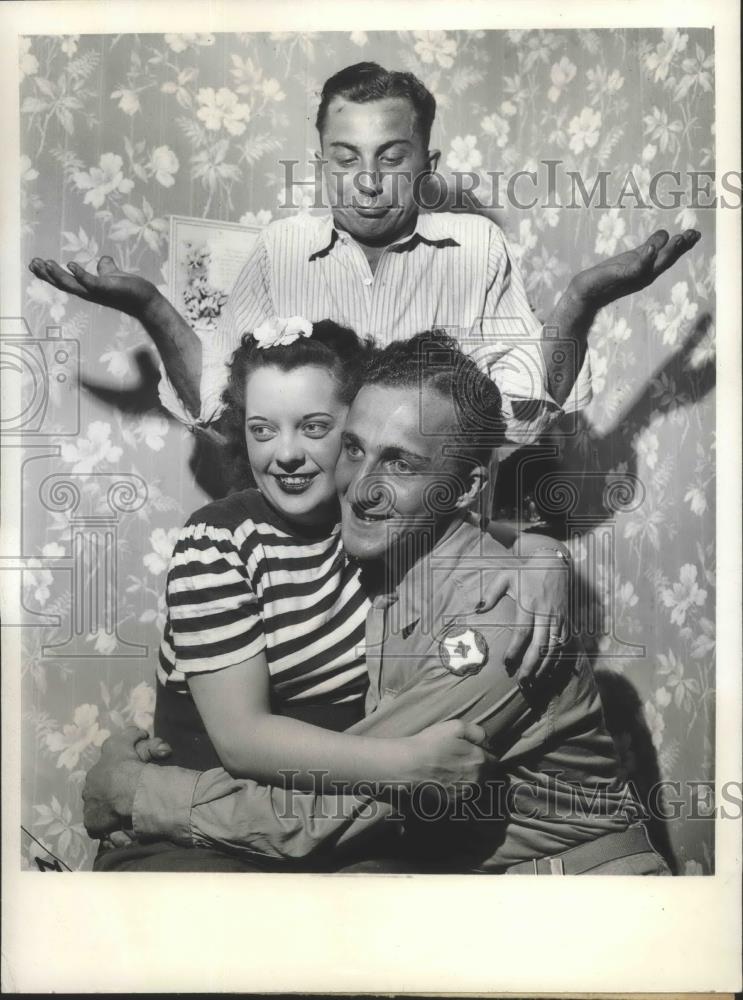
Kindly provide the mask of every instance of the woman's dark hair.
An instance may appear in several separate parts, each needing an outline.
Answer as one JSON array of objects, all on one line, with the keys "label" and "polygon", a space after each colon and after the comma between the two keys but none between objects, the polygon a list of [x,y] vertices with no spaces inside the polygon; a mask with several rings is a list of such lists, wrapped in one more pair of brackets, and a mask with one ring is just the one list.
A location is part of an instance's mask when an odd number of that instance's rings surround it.
[{"label": "woman's dark hair", "polygon": [[327,370],[336,382],[339,399],[348,406],[360,388],[363,372],[374,351],[372,341],[359,338],[353,330],[341,326],[330,320],[323,320],[313,324],[312,336],[300,336],[290,345],[260,348],[252,333],[245,333],[229,364],[229,380],[221,396],[225,411],[218,427],[227,439],[227,451],[233,464],[232,488],[244,488],[252,482],[247,456],[245,436],[246,388],[248,377],[260,368],[272,367],[288,372],[301,367],[312,366]]}]

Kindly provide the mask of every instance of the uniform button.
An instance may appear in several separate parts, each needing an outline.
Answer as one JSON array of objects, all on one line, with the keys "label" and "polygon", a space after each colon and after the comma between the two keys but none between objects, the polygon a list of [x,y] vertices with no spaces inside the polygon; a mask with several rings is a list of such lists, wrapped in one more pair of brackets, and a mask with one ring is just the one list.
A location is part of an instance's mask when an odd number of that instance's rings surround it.
[{"label": "uniform button", "polygon": [[363,283],[365,286],[369,286],[373,283],[373,279],[370,277],[368,277],[363,279]]}]

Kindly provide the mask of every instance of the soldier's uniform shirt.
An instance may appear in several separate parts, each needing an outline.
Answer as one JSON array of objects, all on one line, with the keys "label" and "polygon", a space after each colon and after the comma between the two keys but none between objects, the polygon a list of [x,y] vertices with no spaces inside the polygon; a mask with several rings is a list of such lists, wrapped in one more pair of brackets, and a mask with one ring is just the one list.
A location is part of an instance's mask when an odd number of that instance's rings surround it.
[{"label": "soldier's uniform shirt", "polygon": [[[605,726],[600,699],[589,663],[581,651],[563,657],[552,689],[537,704],[529,705],[502,663],[516,613],[516,602],[507,596],[491,611],[477,615],[481,574],[503,559],[505,548],[468,522],[456,522],[428,555],[418,562],[392,594],[375,599],[367,623],[367,666],[370,678],[365,717],[348,731],[383,737],[412,736],[437,721],[458,718],[482,724],[492,750],[500,759],[497,779],[521,790],[504,819],[476,818],[450,825],[445,847],[450,862],[464,870],[499,871],[522,860],[550,856],[610,832],[623,831],[637,819],[636,805],[620,776],[613,742]],[[140,838],[167,838],[183,845],[219,847],[280,858],[300,858],[363,841],[393,819],[395,808],[364,793],[353,795],[313,795],[236,779],[219,768],[199,773],[175,767],[145,766],[133,801],[133,826]]]},{"label": "soldier's uniform shirt", "polygon": [[[227,365],[243,334],[252,331],[267,318],[300,315],[312,322],[330,319],[382,344],[407,338],[435,326],[447,328],[500,388],[509,443],[520,445],[532,444],[562,413],[582,409],[591,399],[590,370],[586,360],[571,393],[561,409],[549,395],[540,344],[542,330],[529,305],[519,268],[500,228],[487,218],[473,214],[436,213],[419,215],[414,232],[384,249],[374,275],[360,246],[347,234],[335,228],[331,216],[298,215],[271,223],[258,236],[225,306],[216,330],[202,338],[201,425],[215,420],[221,411],[220,395],[227,381]],[[176,394],[163,367],[160,385],[160,401],[179,419],[193,426],[195,421]]]}]

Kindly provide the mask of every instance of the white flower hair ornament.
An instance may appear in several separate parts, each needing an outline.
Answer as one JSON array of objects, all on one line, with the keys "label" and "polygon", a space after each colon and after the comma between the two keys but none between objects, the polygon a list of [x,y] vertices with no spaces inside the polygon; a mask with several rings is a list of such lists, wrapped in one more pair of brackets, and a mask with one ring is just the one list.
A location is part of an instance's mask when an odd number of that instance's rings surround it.
[{"label": "white flower hair ornament", "polygon": [[274,317],[266,320],[255,329],[253,335],[258,347],[263,349],[289,345],[301,337],[311,337],[313,329],[313,323],[300,316],[293,316],[288,318]]}]

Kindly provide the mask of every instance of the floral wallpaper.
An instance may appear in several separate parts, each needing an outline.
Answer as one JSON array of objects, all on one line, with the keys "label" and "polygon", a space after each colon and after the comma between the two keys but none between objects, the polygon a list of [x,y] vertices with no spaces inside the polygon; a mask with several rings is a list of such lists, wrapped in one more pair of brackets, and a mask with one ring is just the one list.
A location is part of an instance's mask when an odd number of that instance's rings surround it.
[{"label": "floral wallpaper", "polygon": [[[124,268],[164,285],[170,214],[263,224],[282,216],[285,176],[280,160],[294,157],[310,177],[316,103],[322,80],[346,64],[369,59],[417,73],[434,93],[439,107],[432,145],[442,148],[441,172],[470,171],[492,192],[495,172],[539,171],[549,159],[587,179],[604,169],[617,186],[631,173],[638,192],[647,195],[659,171],[713,171],[713,40],[711,30],[210,34],[25,37],[20,48],[21,85],[23,266],[33,255],[92,266],[103,252]],[[517,481],[528,516],[552,522],[575,552],[585,637],[595,658],[625,770],[645,795],[658,780],[698,782],[695,819],[666,802],[667,819],[654,821],[654,837],[681,874],[704,874],[714,870],[714,823],[704,811],[703,783],[714,778],[715,590],[714,533],[714,222],[712,213],[664,195],[666,207],[612,201],[572,210],[547,198],[525,211],[506,203],[494,214],[510,233],[536,313],[546,316],[571,274],[643,240],[653,229],[698,227],[704,238],[692,252],[647,290],[601,312],[590,337],[595,399],[588,411],[545,443],[504,466],[499,487],[503,508]],[[34,868],[45,847],[69,869],[89,869],[95,848],[82,828],[80,793],[84,774],[107,735],[125,724],[152,725],[155,657],[164,617],[163,591],[167,561],[178,530],[191,511],[222,489],[196,441],[158,406],[155,350],[136,321],[61,293],[26,273],[24,318],[46,357],[49,399],[42,423],[24,434],[23,497],[23,780],[24,866]],[[298,210],[308,210],[312,195],[301,188]],[[79,358],[79,381],[62,377]]]}]

